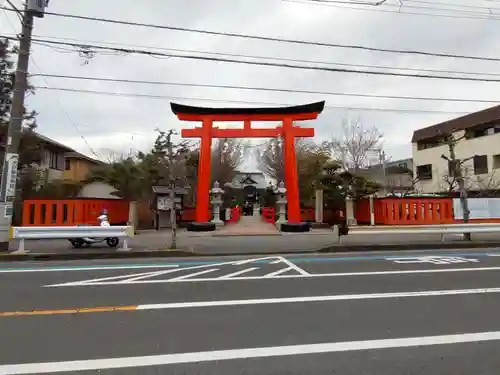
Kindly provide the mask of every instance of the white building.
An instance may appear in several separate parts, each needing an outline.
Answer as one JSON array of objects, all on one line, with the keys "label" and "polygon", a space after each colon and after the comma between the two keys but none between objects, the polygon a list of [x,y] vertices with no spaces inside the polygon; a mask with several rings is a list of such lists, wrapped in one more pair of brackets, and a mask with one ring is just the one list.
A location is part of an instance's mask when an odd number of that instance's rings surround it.
[{"label": "white building", "polygon": [[444,142],[446,134],[453,134],[455,139],[460,139],[455,148],[456,159],[460,161],[461,170],[467,187],[469,191],[481,192],[500,189],[500,105],[477,112],[415,131],[412,140],[413,166],[414,175],[417,179],[416,190],[422,193],[448,193],[457,190],[457,182],[449,162],[441,156],[450,157],[449,147]]}]

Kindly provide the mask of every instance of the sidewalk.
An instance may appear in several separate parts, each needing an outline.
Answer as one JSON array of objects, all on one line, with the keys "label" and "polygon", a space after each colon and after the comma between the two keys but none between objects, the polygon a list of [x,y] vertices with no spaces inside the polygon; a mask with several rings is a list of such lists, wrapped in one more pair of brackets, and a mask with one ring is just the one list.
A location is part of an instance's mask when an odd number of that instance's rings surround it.
[{"label": "sidewalk", "polygon": [[[361,251],[411,249],[420,249],[500,247],[500,236],[496,233],[473,234],[473,241],[463,241],[458,235],[445,235],[445,244],[441,244],[441,236],[437,234],[425,234],[389,235],[385,234],[363,235],[356,236],[356,230],[351,231],[349,235],[342,237],[342,243],[338,244],[333,232],[328,229],[319,229],[306,233],[279,233],[271,224],[267,224],[266,234],[249,236],[246,230],[244,236],[238,226],[224,228],[228,234],[219,235],[212,233],[194,233],[180,230],[177,239],[177,248],[186,251],[190,254],[208,255],[215,254],[253,254],[290,253],[324,251]],[[26,249],[32,253],[47,254],[117,253],[116,249],[110,249],[106,246],[77,249],[73,249],[67,240],[32,240],[26,242]],[[169,250],[171,242],[171,233],[168,229],[160,231],[147,231],[140,233],[128,241],[134,253]],[[12,250],[17,249],[17,243],[12,243]]]}]

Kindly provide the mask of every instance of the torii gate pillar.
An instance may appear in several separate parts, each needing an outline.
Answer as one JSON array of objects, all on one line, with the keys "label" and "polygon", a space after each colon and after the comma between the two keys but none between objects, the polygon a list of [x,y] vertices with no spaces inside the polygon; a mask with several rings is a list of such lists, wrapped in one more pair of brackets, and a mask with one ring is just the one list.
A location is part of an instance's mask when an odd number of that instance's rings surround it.
[{"label": "torii gate pillar", "polygon": [[[299,121],[315,119],[323,111],[325,101],[306,105],[280,108],[208,108],[187,106],[171,103],[172,110],[181,121],[197,121],[202,123],[202,128],[182,129],[182,136],[186,138],[201,138],[200,155],[198,174],[196,214],[196,221],[193,225],[193,230],[215,230],[214,226],[210,222],[209,203],[209,196],[211,177],[211,150],[213,138],[271,138],[282,137],[284,145],[285,171],[285,182],[287,191],[289,231],[304,231],[309,230],[309,225],[301,225],[300,199],[298,185],[298,176],[295,143],[295,137],[314,137],[314,128],[301,128],[294,125],[294,121]],[[213,121],[244,121],[244,127],[237,129],[221,129],[213,126]],[[255,129],[251,127],[251,121],[279,121],[283,124],[274,128]],[[284,225],[281,230],[286,230]]]}]

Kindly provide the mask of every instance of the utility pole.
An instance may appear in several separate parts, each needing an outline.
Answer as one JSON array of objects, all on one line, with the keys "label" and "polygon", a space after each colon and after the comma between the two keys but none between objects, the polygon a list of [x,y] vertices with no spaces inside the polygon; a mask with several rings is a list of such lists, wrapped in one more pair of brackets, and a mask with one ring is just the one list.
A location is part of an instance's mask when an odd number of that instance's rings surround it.
[{"label": "utility pole", "polygon": [[389,186],[388,179],[387,171],[386,154],[382,149],[379,149],[379,158],[382,169],[383,177],[383,192],[384,196],[387,196],[388,192],[388,184]]},{"label": "utility pole", "polygon": [[2,170],[0,196],[0,251],[8,251],[10,236],[10,229],[16,192],[16,188],[18,173],[19,151],[19,147],[22,134],[22,125],[24,113],[24,105],[25,93],[27,89],[27,78],[31,44],[32,33],[34,21],[34,17],[42,18],[44,15],[44,11],[48,4],[48,0],[28,0],[26,3],[22,20],[22,28],[20,39],[15,78],[11,111]]},{"label": "utility pole", "polygon": [[176,249],[176,228],[177,230],[175,203],[175,181],[173,168],[174,164],[173,160],[174,158],[174,154],[172,140],[172,134],[173,136],[175,131],[169,130],[167,137],[168,159],[168,174],[170,189],[169,197],[171,206],[170,209],[171,235],[171,242],[170,249]]},{"label": "utility pole", "polygon": [[[449,151],[449,157],[442,155],[441,157],[449,162],[453,174],[456,179],[458,186],[460,197],[460,201],[463,213],[463,219],[464,223],[468,223],[470,218],[470,213],[468,205],[468,196],[464,178],[461,170],[462,161],[456,159],[455,148],[456,144],[463,138],[455,139],[452,133],[445,136],[445,141],[448,147]],[[471,242],[471,233],[464,233],[464,239]]]}]

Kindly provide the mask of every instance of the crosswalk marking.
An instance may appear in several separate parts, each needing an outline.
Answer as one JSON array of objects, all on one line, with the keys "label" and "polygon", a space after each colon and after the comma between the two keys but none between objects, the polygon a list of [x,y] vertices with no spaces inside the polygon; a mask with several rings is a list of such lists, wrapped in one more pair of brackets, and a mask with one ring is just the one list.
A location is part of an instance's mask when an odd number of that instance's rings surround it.
[{"label": "crosswalk marking", "polygon": [[[429,269],[406,270],[384,271],[350,272],[313,274],[305,275],[295,273],[291,274],[287,273],[270,277],[262,276],[249,276],[235,277],[227,279],[217,278],[203,278],[199,277],[195,278],[186,278],[177,282],[207,282],[237,280],[244,280],[297,279],[301,279],[329,277],[359,277],[384,275],[388,276],[393,275],[404,275],[419,274],[448,273],[500,271],[500,267],[473,267],[471,268],[451,268]],[[107,280],[109,281],[84,280],[86,281],[80,281],[57,284],[46,285],[45,287],[87,286],[106,285],[124,285],[121,281]],[[137,284],[176,283],[171,279],[147,279],[145,280],[136,280],[130,284]]]},{"label": "crosswalk marking", "polygon": [[227,279],[253,271],[257,269],[259,269],[259,267],[252,267],[250,268],[244,269],[239,271],[222,276],[218,277],[218,279]]},{"label": "crosswalk marking", "polygon": [[264,278],[271,278],[279,275],[290,271],[294,269],[290,267],[286,267],[288,268],[281,269],[277,271],[270,273],[264,276]]},{"label": "crosswalk marking", "polygon": [[[262,263],[267,266],[271,265],[271,269],[260,276],[250,276],[256,278],[268,278],[277,277],[282,274],[301,276],[307,276],[310,274],[293,263],[280,256],[272,256],[259,258],[240,260],[186,267],[150,272],[137,273],[129,275],[122,275],[105,278],[93,279],[59,284],[56,286],[101,285],[117,285],[143,283],[172,282],[195,281],[202,278],[198,277],[206,274],[209,275],[202,280],[228,280],[247,279],[247,275],[262,268],[263,267],[252,266],[256,263]],[[209,274],[214,272],[219,270],[219,274],[212,277]],[[166,278],[159,279],[162,275]],[[248,266],[241,269],[239,269],[243,266]]]},{"label": "crosswalk marking", "polygon": [[193,278],[196,276],[202,275],[204,274],[213,272],[219,270],[218,268],[214,268],[212,269],[204,270],[177,277],[169,280],[173,281],[177,281],[184,280],[189,278]]}]

